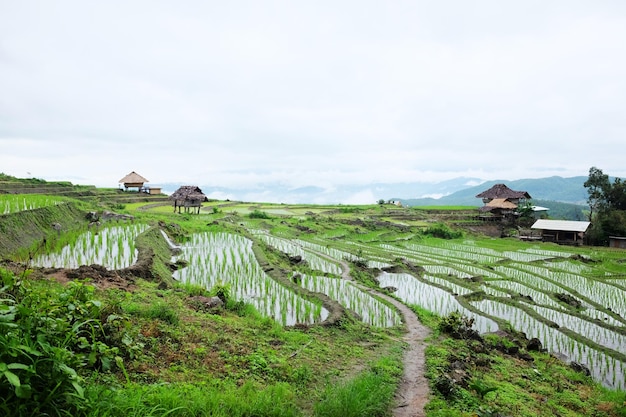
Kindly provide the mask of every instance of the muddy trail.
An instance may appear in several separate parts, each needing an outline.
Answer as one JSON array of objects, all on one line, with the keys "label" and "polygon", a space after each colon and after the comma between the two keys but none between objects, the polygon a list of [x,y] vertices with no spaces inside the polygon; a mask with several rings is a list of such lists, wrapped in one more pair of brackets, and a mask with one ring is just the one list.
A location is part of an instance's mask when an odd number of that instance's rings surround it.
[{"label": "muddy trail", "polygon": [[[416,314],[405,304],[381,292],[365,286],[353,280],[350,274],[350,267],[347,262],[340,260],[342,272],[342,278],[350,281],[362,290],[385,300],[395,306],[401,314],[407,331],[403,338],[407,346],[403,356],[404,371],[402,380],[396,393],[396,404],[393,411],[393,417],[425,417],[424,407],[428,400],[429,394],[429,388],[428,381],[425,376],[425,352],[426,346],[425,339],[430,335],[430,330],[420,322]],[[317,254],[333,261],[338,260],[321,253]]]}]

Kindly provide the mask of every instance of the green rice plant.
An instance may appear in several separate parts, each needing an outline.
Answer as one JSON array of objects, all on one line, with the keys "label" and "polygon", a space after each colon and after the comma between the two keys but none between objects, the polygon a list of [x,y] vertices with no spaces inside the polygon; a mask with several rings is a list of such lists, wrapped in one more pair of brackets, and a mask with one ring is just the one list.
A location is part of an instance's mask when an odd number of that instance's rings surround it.
[{"label": "green rice plant", "polygon": [[8,214],[45,207],[51,206],[63,203],[65,201],[63,198],[37,194],[0,194],[0,215],[4,214]]}]

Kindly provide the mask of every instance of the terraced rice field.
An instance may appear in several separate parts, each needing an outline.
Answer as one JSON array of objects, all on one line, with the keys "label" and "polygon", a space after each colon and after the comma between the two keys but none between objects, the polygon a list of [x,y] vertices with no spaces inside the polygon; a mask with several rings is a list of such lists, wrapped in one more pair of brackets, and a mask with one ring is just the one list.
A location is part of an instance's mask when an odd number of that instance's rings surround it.
[{"label": "terraced rice field", "polygon": [[[481,333],[495,331],[506,322],[529,337],[537,337],[548,350],[568,361],[575,361],[587,366],[597,380],[609,387],[624,389],[626,349],[626,295],[623,278],[611,279],[611,273],[603,273],[592,264],[585,264],[577,254],[566,250],[543,249],[540,245],[514,250],[499,250],[483,246],[475,241],[455,242],[431,240],[426,243],[406,241],[368,244],[361,242],[345,242],[340,245],[317,236],[314,243],[297,242],[300,247],[308,247],[337,259],[350,259],[356,256],[366,260],[371,266],[380,265],[381,269],[400,258],[424,269],[421,274],[403,274],[381,273],[378,278],[381,287],[393,287],[398,298],[408,304],[415,304],[442,316],[457,311],[474,319],[474,327]],[[578,301],[582,307],[575,308],[559,300],[557,294],[569,296]],[[532,315],[525,312],[529,309],[533,311]]]},{"label": "terraced rice field", "polygon": [[138,253],[135,244],[135,240],[138,235],[148,229],[148,224],[128,224],[91,229],[77,236],[75,240],[58,251],[37,256],[32,261],[33,266],[57,268],[77,268],[82,265],[98,264],[110,269],[120,269],[128,267],[135,263]]}]

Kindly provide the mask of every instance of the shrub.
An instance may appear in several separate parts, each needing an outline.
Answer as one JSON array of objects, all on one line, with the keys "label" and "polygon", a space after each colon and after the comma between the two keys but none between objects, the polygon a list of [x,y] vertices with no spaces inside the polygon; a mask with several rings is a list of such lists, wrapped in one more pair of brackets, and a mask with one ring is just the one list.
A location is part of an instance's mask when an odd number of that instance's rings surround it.
[{"label": "shrub", "polygon": [[0,269],[0,414],[16,416],[49,415],[76,415],[87,406],[84,394],[83,382],[76,369],[109,370],[120,361],[118,348],[107,344],[108,333],[99,318],[102,312],[101,303],[93,298],[93,287],[80,283],[70,283],[60,293],[55,287],[39,288],[35,291],[30,289],[31,282],[20,280],[8,271]]},{"label": "shrub", "polygon": [[269,214],[263,211],[256,209],[254,211],[249,214],[249,218],[258,219],[270,219],[270,218]]},{"label": "shrub", "polygon": [[449,228],[446,224],[442,223],[436,223],[423,231],[424,234],[439,238],[448,239],[453,239],[462,237],[463,233],[460,231],[455,231]]}]

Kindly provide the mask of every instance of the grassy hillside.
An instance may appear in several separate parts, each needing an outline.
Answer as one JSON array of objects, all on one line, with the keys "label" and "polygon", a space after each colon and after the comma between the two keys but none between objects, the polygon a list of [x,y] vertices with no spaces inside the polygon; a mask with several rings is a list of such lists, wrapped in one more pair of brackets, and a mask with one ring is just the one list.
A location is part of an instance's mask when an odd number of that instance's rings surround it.
[{"label": "grassy hillside", "polygon": [[[298,244],[292,247],[322,249],[350,265],[353,280],[376,289],[380,267],[368,265],[366,259],[389,264],[388,270],[423,275],[423,266],[405,260],[409,245],[421,245],[439,251],[446,245],[467,245],[468,239],[488,251],[516,252],[529,247],[515,240],[485,238],[459,226],[466,224],[467,210],[408,210],[390,206],[332,206],[249,204],[221,201],[208,202],[200,215],[174,214],[166,201],[138,201],[129,194],[127,199],[110,199],[106,189],[86,200],[73,200],[45,207],[0,216],[0,251],[4,260],[0,273],[0,410],[4,415],[143,416],[389,416],[399,400],[393,396],[402,376],[403,328],[369,326],[355,311],[359,306],[338,309],[331,297],[303,289],[293,272],[303,279],[319,270],[309,252],[299,257],[277,249],[266,236]],[[425,371],[430,381],[427,416],[626,416],[624,391],[609,390],[546,352],[527,350],[524,337],[506,326],[507,331],[477,339],[466,321],[455,315],[440,317],[413,305],[421,320],[431,328]],[[173,252],[161,231],[165,232],[175,245],[192,247],[197,234],[244,236],[251,241],[260,268],[277,282],[300,293],[302,300],[320,304],[337,314],[333,321],[286,326],[235,296],[235,285],[220,281],[211,286],[173,281],[172,275],[195,258],[172,259]],[[100,214],[113,208],[124,217],[113,224],[145,224],[149,228],[137,238],[138,256],[135,265],[115,271],[92,265],[76,269],[38,268],[23,262],[25,254],[51,247],[85,228],[89,210]],[[599,275],[616,275],[621,265],[620,253],[578,248],[581,257],[593,255]],[[459,279],[444,272],[437,276],[474,290],[461,300],[479,297],[480,282]],[[229,260],[238,256],[235,249],[223,249]],[[503,263],[489,261],[490,268],[502,267]],[[208,304],[215,295],[223,304]],[[108,223],[101,218],[100,235]],[[225,260],[221,276],[228,274]],[[432,235],[453,237],[445,241]],[[511,304],[518,302],[511,290]],[[604,309],[618,323],[620,319]],[[336,271],[325,274],[337,278]]]}]

